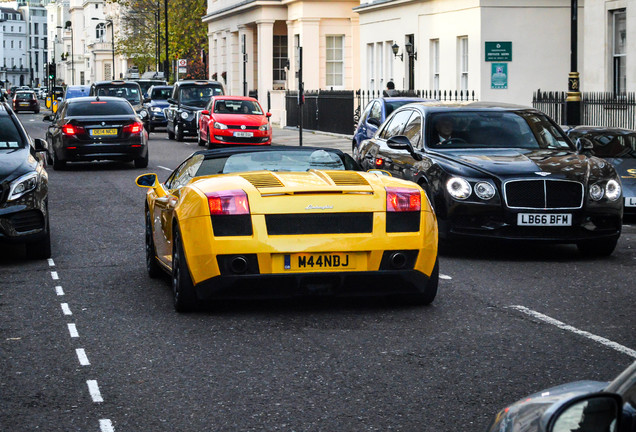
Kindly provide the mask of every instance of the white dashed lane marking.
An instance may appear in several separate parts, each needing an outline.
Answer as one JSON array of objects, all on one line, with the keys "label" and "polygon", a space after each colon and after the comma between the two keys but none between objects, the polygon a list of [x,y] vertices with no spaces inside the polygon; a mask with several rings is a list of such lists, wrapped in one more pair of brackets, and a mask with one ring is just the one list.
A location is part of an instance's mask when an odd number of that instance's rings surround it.
[{"label": "white dashed lane marking", "polygon": [[85,366],[91,365],[90,364],[90,363],[84,349],[80,348],[81,349],[76,349],[76,352],[80,365]]},{"label": "white dashed lane marking", "polygon": [[64,296],[64,292],[62,288],[62,286],[56,286],[55,288],[57,296]]},{"label": "white dashed lane marking", "polygon": [[55,265],[54,260],[49,258],[48,260],[48,264],[50,267],[54,267]]},{"label": "white dashed lane marking", "polygon": [[103,399],[100,392],[98,384],[96,380],[87,380],[88,389],[92,399],[94,403],[99,403],[103,402]]},{"label": "white dashed lane marking", "polygon": [[99,421],[100,425],[100,431],[103,432],[114,432],[114,429],[110,420],[108,419],[103,419]]},{"label": "white dashed lane marking", "polygon": [[75,324],[71,323],[68,324],[68,328],[70,335],[71,338],[78,338],[79,336],[77,329]]},{"label": "white dashed lane marking", "polygon": [[162,166],[158,166],[158,168],[169,171],[172,171],[172,169]]},{"label": "white dashed lane marking", "polygon": [[605,338],[574,327],[569,325],[543,314],[519,305],[513,305],[508,307],[514,309],[535,318],[564,330],[568,331],[587,338],[605,346],[632,357],[636,359],[636,350],[629,348]]},{"label": "white dashed lane marking", "polygon": [[53,280],[59,280],[59,277],[57,272],[56,271],[52,271],[54,272],[51,272],[51,276]]},{"label": "white dashed lane marking", "polygon": [[61,303],[61,307],[64,314],[65,315],[72,315],[72,313],[68,305],[68,303]]},{"label": "white dashed lane marking", "polygon": [[439,278],[445,280],[451,280],[452,278],[453,277],[443,274],[439,274]]}]

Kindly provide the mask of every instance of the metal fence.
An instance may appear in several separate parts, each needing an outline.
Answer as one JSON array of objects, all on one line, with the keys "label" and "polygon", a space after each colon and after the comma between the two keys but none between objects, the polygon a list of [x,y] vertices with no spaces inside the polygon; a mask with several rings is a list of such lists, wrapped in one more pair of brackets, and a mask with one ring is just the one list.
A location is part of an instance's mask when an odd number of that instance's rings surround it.
[{"label": "metal fence", "polygon": [[[359,120],[362,111],[369,101],[382,96],[382,91],[359,90],[351,91],[317,90],[319,91],[306,91],[302,107],[303,119],[303,128],[314,130],[346,134],[352,134]],[[465,101],[476,101],[475,91],[410,90],[412,91],[396,91],[392,96],[396,97],[401,96],[416,97],[444,102]],[[290,126],[298,126],[299,116],[298,91],[286,91],[286,124]]]},{"label": "metal fence", "polygon": [[[581,124],[593,126],[617,127],[632,129],[636,128],[636,93],[627,93],[617,94],[609,92],[583,92],[581,103]],[[567,94],[563,92],[543,92],[539,90],[533,94],[533,106],[550,116],[559,124],[566,125],[565,104]]]}]

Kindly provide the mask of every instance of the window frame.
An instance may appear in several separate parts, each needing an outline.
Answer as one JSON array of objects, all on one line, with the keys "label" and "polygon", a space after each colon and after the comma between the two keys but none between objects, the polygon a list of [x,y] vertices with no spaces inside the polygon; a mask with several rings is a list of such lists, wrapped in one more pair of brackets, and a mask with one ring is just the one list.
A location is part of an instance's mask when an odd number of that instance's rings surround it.
[{"label": "window frame", "polygon": [[[344,89],[345,83],[345,34],[331,34],[325,36],[325,81],[326,87],[337,89]],[[339,73],[329,71],[329,64],[337,65],[341,65],[341,69]],[[340,58],[337,58],[329,59],[329,53],[331,49],[335,53],[340,52]],[[330,47],[329,40],[340,41],[338,48],[334,42],[334,47]],[[339,84],[329,78],[336,78],[340,77],[341,81]]]}]

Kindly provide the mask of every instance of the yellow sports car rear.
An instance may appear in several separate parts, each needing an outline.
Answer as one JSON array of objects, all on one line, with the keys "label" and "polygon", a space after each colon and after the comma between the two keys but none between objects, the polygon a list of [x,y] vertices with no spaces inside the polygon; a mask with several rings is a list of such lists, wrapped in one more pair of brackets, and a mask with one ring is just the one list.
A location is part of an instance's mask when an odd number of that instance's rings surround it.
[{"label": "yellow sports car rear", "polygon": [[416,184],[375,172],[363,173],[349,156],[337,150],[287,147],[220,149],[195,153],[178,168],[165,183],[158,183],[154,174],[140,175],[136,184],[149,188],[146,206],[146,243],[148,272],[154,277],[163,269],[172,275],[175,307],[182,312],[194,308],[199,300],[218,298],[236,298],[285,297],[301,295],[402,295],[417,303],[427,304],[433,301],[437,291],[438,272],[437,257],[437,223],[425,194]]}]

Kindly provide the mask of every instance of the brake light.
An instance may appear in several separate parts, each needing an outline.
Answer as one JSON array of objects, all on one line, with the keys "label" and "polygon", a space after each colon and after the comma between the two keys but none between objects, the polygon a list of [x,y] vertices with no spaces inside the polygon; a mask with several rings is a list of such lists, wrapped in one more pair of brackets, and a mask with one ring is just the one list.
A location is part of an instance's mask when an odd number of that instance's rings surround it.
[{"label": "brake light", "polygon": [[209,208],[212,215],[241,215],[250,214],[249,201],[246,193],[242,190],[226,190],[228,191],[213,192],[207,193]]},{"label": "brake light", "polygon": [[137,122],[124,126],[123,132],[127,132],[132,134],[136,134],[140,133],[143,129],[143,123]]},{"label": "brake light", "polygon": [[420,191],[416,189],[398,188],[386,188],[387,198],[387,212],[398,212],[421,211],[421,196]]},{"label": "brake light", "polygon": [[375,166],[378,167],[378,168],[383,166],[384,164],[384,160],[380,158],[376,158],[375,161]]},{"label": "brake light", "polygon": [[62,133],[65,135],[76,135],[76,134],[84,132],[84,128],[79,126],[76,126],[71,124],[67,124],[62,127]]}]

